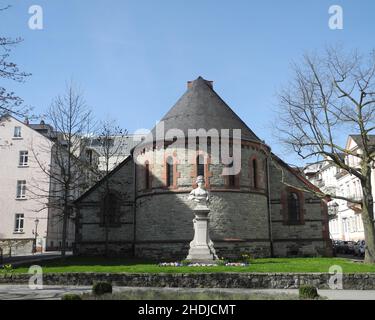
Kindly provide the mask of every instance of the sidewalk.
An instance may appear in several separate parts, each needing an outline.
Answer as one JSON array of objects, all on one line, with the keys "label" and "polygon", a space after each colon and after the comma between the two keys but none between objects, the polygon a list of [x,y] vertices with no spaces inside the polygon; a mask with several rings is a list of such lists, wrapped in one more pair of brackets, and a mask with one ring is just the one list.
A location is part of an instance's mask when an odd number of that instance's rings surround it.
[{"label": "sidewalk", "polygon": [[[66,293],[75,293],[79,294],[91,292],[91,286],[44,286],[42,290],[32,290],[26,285],[0,285],[0,300],[59,300]],[[262,290],[246,289],[229,289],[219,288],[215,289],[201,288],[162,288],[134,287],[114,287],[114,292],[139,290],[143,291],[154,290],[166,290],[176,292],[192,292],[211,291],[231,293],[248,293],[279,294],[281,293],[294,294],[298,295],[298,290],[294,289],[266,289]],[[375,300],[375,290],[319,290],[319,294],[324,297],[326,297],[330,300]]]},{"label": "sidewalk", "polygon": [[[375,290],[317,290],[320,296],[328,298],[328,300],[375,300]],[[262,290],[254,290],[258,292],[268,293],[272,294],[273,293],[281,293],[298,294],[298,289],[266,289]]]},{"label": "sidewalk", "polygon": [[[21,265],[26,263],[30,263],[38,262],[44,260],[50,260],[57,259],[61,257],[61,252],[59,251],[53,251],[49,252],[46,252],[42,253],[25,255],[21,256],[17,256],[7,257],[3,259],[3,264],[0,264],[0,267],[7,264],[11,264],[13,266]],[[66,252],[66,256],[71,256],[73,252]]]}]

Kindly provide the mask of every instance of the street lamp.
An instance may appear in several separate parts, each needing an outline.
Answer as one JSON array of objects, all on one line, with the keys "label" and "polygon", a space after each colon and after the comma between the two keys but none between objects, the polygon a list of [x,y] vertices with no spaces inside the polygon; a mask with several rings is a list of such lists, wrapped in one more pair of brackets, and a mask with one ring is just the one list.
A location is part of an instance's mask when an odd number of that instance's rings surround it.
[{"label": "street lamp", "polygon": [[33,250],[35,254],[37,251],[37,239],[38,233],[37,231],[39,220],[37,217],[34,221],[35,223],[35,228],[34,237],[35,235],[34,242],[34,250]]}]

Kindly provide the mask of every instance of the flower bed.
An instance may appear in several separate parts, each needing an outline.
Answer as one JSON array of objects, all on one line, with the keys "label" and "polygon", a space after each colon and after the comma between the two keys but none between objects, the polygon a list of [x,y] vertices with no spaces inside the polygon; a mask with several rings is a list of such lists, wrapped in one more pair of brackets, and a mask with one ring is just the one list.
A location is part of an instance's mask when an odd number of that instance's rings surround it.
[{"label": "flower bed", "polygon": [[185,266],[192,267],[203,267],[226,266],[245,267],[249,265],[248,263],[238,262],[215,263],[192,263],[172,262],[164,262],[162,263],[158,263],[159,267],[181,267]]}]

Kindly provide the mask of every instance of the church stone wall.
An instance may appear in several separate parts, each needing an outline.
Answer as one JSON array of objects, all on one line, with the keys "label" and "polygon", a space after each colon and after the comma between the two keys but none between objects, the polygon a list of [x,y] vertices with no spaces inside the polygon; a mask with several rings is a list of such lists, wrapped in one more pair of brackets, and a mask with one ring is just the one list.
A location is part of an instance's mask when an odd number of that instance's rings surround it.
[{"label": "church stone wall", "polygon": [[[137,165],[137,191],[138,197],[136,201],[136,252],[137,256],[172,259],[184,258],[188,255],[189,245],[194,236],[193,225],[193,203],[186,198],[193,187],[196,175],[195,164],[189,163],[187,156],[183,162],[179,156],[186,152],[185,148],[178,147],[168,150],[164,156],[162,150],[158,147],[154,149],[150,146],[145,148],[137,158],[140,164],[149,161],[152,178],[152,190],[145,190],[145,168],[141,165]],[[226,186],[225,178],[221,175],[223,167],[215,158],[209,158],[205,170],[207,188],[211,194],[210,206],[210,236],[214,243],[216,251],[219,256],[235,258],[244,253],[248,253],[257,256],[270,256],[270,250],[267,203],[265,177],[260,182],[261,189],[255,190],[250,186],[249,160],[256,157],[263,165],[260,169],[264,172],[264,156],[256,147],[246,146],[242,148],[241,171],[238,187],[230,189]],[[176,177],[174,185],[169,188],[165,187],[165,160],[168,155],[172,155],[176,162]]]},{"label": "church stone wall", "polygon": [[[110,254],[117,255],[131,255],[133,242],[134,228],[133,220],[134,215],[133,204],[134,198],[133,171],[134,165],[132,161],[125,161],[113,174],[108,177],[111,191],[115,193],[120,200],[120,204],[118,207],[119,223],[109,228],[109,234],[108,238],[109,242]],[[77,203],[77,219],[76,226],[77,230],[76,239],[76,253],[80,255],[100,255],[104,253],[105,249],[105,227],[101,221],[102,199],[105,193],[105,180],[95,186],[87,196]]]},{"label": "church stone wall", "polygon": [[[210,224],[209,228],[210,236],[214,243],[216,251],[219,256],[236,258],[244,252],[258,256],[268,256],[269,252],[267,209],[264,195],[226,192],[212,192],[210,206]],[[188,193],[176,194],[167,193],[142,197],[137,200],[137,219],[136,223],[137,255],[158,258],[186,258],[190,242],[194,237],[192,204],[187,199]]]},{"label": "church stone wall", "polygon": [[[159,146],[155,150],[152,146],[144,149],[137,159],[136,172],[136,195],[134,198],[134,164],[131,160],[110,176],[109,184],[115,188],[122,200],[121,211],[121,224],[116,228],[112,228],[110,234],[110,248],[113,253],[123,255],[134,254],[139,257],[160,260],[173,260],[186,258],[189,248],[189,244],[194,235],[193,226],[193,203],[186,198],[193,187],[196,175],[196,167],[187,160],[181,161],[177,156],[187,151],[183,148],[176,147],[164,156]],[[211,195],[210,206],[210,236],[213,241],[218,257],[237,258],[244,253],[259,257],[271,256],[271,245],[269,237],[269,220],[266,166],[266,154],[259,145],[245,143],[242,147],[241,171],[238,186],[229,189],[225,178],[221,174],[223,167],[211,158],[205,168],[206,177],[209,177],[207,188]],[[273,249],[274,255],[279,256],[324,255],[329,252],[328,233],[324,203],[307,193],[303,193],[303,223],[296,225],[289,225],[285,220],[283,197],[287,187],[281,180],[295,186],[304,186],[303,182],[284,165],[273,158],[270,168],[270,195]],[[104,250],[105,229],[100,224],[100,198],[103,192],[103,183],[89,193],[79,201],[77,248],[78,254],[102,254]],[[175,178],[172,187],[166,187],[166,168],[164,160],[168,154],[174,156],[176,169],[174,174]],[[250,161],[254,158],[258,160],[260,176],[257,187],[252,186]],[[145,169],[141,164],[148,159],[150,163],[150,188],[146,190]],[[133,224],[134,210],[136,210],[136,220]]]},{"label": "church stone wall", "polygon": [[284,209],[285,205],[283,196],[288,188],[282,181],[286,182],[288,185],[300,188],[306,188],[303,182],[287,168],[278,162],[274,161],[270,167],[270,177],[272,177],[271,190],[270,189],[271,199],[272,233],[274,245],[274,254],[277,256],[310,256],[331,255],[328,230],[326,210],[324,202],[316,197],[311,193],[300,191],[303,201],[302,209],[303,215],[303,223],[295,225],[286,222]]}]

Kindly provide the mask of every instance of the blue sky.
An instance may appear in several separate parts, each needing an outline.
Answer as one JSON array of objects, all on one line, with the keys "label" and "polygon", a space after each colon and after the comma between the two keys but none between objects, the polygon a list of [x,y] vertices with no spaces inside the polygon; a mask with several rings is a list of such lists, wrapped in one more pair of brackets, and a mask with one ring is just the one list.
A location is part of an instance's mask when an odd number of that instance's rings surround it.
[{"label": "blue sky", "polygon": [[[120,124],[131,132],[140,128],[151,128],[169,109],[186,90],[186,81],[195,79],[200,75],[214,82],[214,88],[244,121],[281,156],[290,163],[298,162],[294,155],[286,154],[278,143],[272,130],[275,117],[273,112],[277,107],[276,91],[290,79],[290,62],[299,60],[304,52],[323,49],[326,45],[339,43],[366,52],[373,48],[375,2],[370,0],[355,1],[323,0],[244,1],[236,0],[89,0],[0,0],[0,4],[13,4],[12,8],[0,14],[0,35],[21,36],[25,41],[12,52],[12,58],[25,71],[33,74],[21,85],[0,79],[2,85],[20,95],[27,104],[34,106],[36,112],[42,113],[56,95],[64,91],[66,81],[72,79],[81,85],[86,99],[98,118],[105,117],[116,118]],[[344,30],[332,30],[328,28],[328,8],[335,4],[342,5],[344,12]],[[28,26],[28,8],[34,4],[42,6],[44,13],[44,30],[30,30]]]}]

